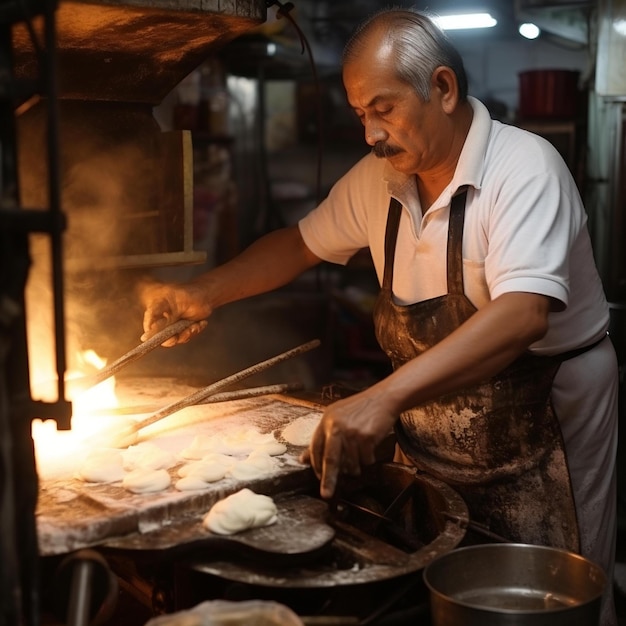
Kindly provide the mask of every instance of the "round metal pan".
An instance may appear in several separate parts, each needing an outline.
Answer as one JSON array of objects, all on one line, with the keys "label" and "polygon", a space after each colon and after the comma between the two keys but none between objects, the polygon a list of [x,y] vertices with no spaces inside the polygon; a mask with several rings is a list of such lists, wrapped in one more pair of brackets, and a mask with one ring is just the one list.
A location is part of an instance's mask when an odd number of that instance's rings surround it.
[{"label": "round metal pan", "polygon": [[433,626],[569,626],[597,626],[599,622],[601,597],[607,582],[607,577],[601,568],[584,557],[568,551],[549,547],[524,544],[505,543],[470,546],[454,550],[433,561],[425,568],[423,576],[430,593]]}]

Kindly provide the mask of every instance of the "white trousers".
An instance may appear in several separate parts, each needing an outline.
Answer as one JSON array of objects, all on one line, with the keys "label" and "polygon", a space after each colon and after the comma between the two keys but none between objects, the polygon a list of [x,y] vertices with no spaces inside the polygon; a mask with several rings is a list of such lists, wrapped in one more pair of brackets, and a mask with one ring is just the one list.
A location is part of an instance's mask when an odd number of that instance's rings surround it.
[{"label": "white trousers", "polygon": [[619,382],[617,360],[611,342],[608,338],[594,349],[561,365],[553,386],[552,399],[564,438],[581,538],[581,554],[600,565],[607,575],[608,583],[603,599],[601,626],[617,626],[613,597],[613,582],[616,541],[616,456],[618,437],[618,400]]}]

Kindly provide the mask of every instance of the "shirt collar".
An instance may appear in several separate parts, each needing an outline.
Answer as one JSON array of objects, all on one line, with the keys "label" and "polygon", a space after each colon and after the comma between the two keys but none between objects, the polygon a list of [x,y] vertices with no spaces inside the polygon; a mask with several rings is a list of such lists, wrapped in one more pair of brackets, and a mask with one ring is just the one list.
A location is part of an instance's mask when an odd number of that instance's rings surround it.
[{"label": "shirt collar", "polygon": [[488,110],[480,101],[468,95],[468,100],[474,112],[471,126],[461,152],[450,188],[455,191],[462,186],[468,185],[479,189],[482,184],[485,158],[492,125],[492,120]]}]

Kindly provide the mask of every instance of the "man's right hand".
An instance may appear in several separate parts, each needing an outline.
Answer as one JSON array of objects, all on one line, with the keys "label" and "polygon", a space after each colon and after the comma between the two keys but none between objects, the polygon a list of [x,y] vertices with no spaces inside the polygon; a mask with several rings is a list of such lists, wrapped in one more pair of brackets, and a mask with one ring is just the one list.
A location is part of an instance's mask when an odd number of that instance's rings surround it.
[{"label": "man's right hand", "polygon": [[145,308],[143,323],[144,332],[140,341],[145,341],[149,338],[169,325],[181,319],[191,320],[196,322],[177,335],[165,341],[162,345],[168,347],[188,342],[192,337],[200,333],[208,324],[207,319],[213,310],[206,301],[205,294],[199,285],[193,283],[183,284],[157,283],[152,282],[140,286],[140,298]]},{"label": "man's right hand", "polygon": [[286,284],[306,270],[320,263],[321,259],[315,255],[306,247],[297,224],[272,231],[254,242],[233,259],[183,284],[148,282],[139,287],[140,298],[145,307],[142,341],[171,324],[181,319],[197,322],[162,345],[170,346],[188,341],[206,327],[206,320],[214,309],[229,303],[273,290]]}]

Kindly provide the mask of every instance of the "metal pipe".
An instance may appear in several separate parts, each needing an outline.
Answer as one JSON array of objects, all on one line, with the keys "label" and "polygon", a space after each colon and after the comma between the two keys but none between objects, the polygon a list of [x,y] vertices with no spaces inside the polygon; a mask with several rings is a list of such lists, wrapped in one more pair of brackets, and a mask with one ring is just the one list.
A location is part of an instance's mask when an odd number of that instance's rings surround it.
[{"label": "metal pipe", "polygon": [[71,582],[68,612],[67,626],[88,626],[90,619],[91,589],[93,581],[93,571],[94,565],[92,561],[88,560],[80,560],[75,564]]}]

